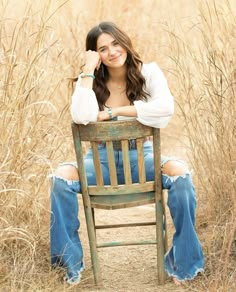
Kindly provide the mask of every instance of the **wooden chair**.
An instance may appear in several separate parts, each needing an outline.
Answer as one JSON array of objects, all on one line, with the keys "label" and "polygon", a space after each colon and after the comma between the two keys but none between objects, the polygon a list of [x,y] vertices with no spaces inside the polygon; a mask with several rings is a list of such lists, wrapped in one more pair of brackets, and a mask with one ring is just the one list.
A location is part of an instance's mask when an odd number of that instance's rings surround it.
[{"label": "wooden chair", "polygon": [[[157,248],[157,257],[158,279],[160,284],[164,284],[165,279],[164,264],[164,257],[165,245],[164,238],[166,234],[166,230],[164,231],[165,216],[163,211],[162,198],[161,171],[160,158],[160,131],[161,130],[143,125],[136,120],[116,121],[90,123],[85,126],[72,123],[72,129],[75,149],[78,166],[78,171],[80,179],[86,220],[95,284],[101,284],[101,276],[98,257],[98,248],[110,246],[152,244],[156,244]],[[94,208],[110,209],[127,208],[151,203],[155,203],[156,217],[154,222],[144,222],[110,225],[97,226],[95,221]],[[117,243],[111,242],[99,244],[96,238],[96,229],[138,226],[146,226],[149,225],[156,225],[156,237],[154,241],[143,241],[121,242]],[[155,181],[146,181],[143,150],[143,139],[148,136],[152,136],[153,141],[155,176]],[[97,184],[92,186],[87,184],[84,162],[84,150],[81,141],[90,141],[93,152],[93,157]],[[125,184],[121,185],[118,184],[114,158],[113,141],[121,141],[124,168]],[[139,183],[132,183],[129,155],[128,139],[136,139],[137,153],[138,157]],[[104,185],[97,145],[103,140],[106,143],[111,185]]]}]

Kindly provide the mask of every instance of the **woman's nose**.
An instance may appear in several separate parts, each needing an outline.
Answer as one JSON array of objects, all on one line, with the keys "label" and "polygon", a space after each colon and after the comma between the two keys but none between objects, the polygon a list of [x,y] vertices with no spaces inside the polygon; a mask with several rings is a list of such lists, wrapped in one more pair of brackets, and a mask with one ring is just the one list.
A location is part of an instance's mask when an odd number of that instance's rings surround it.
[{"label": "woman's nose", "polygon": [[109,49],[109,53],[110,55],[114,55],[115,53],[115,48],[114,47],[110,47]]}]

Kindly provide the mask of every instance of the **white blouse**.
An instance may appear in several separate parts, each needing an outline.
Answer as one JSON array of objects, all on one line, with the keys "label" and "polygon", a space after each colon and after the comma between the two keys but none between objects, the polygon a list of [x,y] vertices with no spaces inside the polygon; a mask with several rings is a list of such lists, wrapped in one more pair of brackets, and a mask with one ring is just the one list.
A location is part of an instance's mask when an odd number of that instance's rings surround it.
[{"label": "white blouse", "polygon": [[[167,81],[163,73],[155,62],[147,64],[143,64],[141,72],[146,80],[146,90],[149,94],[147,101],[142,101],[140,100],[134,101],[134,105],[137,111],[137,120],[142,124],[158,128],[164,128],[168,123],[174,111],[174,100],[168,86]],[[99,109],[95,93],[92,89],[86,88],[81,87],[79,80],[76,85],[75,90],[72,96],[71,111],[72,119],[75,123],[87,125],[90,122],[96,122]]]}]

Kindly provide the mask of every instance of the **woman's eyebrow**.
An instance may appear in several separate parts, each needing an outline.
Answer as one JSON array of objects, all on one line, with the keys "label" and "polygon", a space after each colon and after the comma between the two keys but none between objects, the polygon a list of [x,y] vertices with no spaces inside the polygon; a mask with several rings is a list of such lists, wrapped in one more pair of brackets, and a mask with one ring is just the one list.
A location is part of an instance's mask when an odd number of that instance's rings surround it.
[{"label": "woman's eyebrow", "polygon": [[[106,45],[104,45],[100,47],[99,46],[98,50],[102,49],[108,46]],[[110,44],[113,44],[117,42],[118,41],[114,39]]]},{"label": "woman's eyebrow", "polygon": [[100,47],[99,46],[98,50],[102,49],[106,47],[106,45],[104,45]]}]

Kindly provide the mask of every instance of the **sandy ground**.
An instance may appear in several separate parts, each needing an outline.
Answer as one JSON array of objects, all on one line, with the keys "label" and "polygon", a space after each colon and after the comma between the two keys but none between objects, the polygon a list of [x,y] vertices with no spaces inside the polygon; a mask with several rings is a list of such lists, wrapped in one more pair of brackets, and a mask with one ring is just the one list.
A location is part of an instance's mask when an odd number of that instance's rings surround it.
[{"label": "sandy ground", "polygon": [[[163,286],[158,285],[156,255],[156,249],[155,245],[132,246],[105,248],[99,250],[99,257],[102,273],[103,284],[100,288],[95,286],[92,272],[86,227],[81,196],[80,195],[79,202],[81,207],[80,212],[81,227],[80,236],[83,244],[85,256],[86,269],[83,273],[82,280],[78,286],[69,288],[69,290],[76,291],[118,291],[116,292],[131,291],[189,291],[188,286],[176,286],[173,282],[171,278],[167,277],[165,285]],[[101,224],[108,223],[118,223],[144,221],[149,221],[153,219],[155,215],[154,205],[147,205],[124,210],[123,209],[110,211],[102,210],[97,210],[96,215],[96,221]],[[139,239],[150,239],[155,238],[155,226],[147,227],[137,227],[125,229],[118,228],[118,229],[99,230],[97,235],[100,242],[109,241],[113,241]],[[173,231],[173,225],[167,208],[167,217],[169,244],[170,247]]]}]

